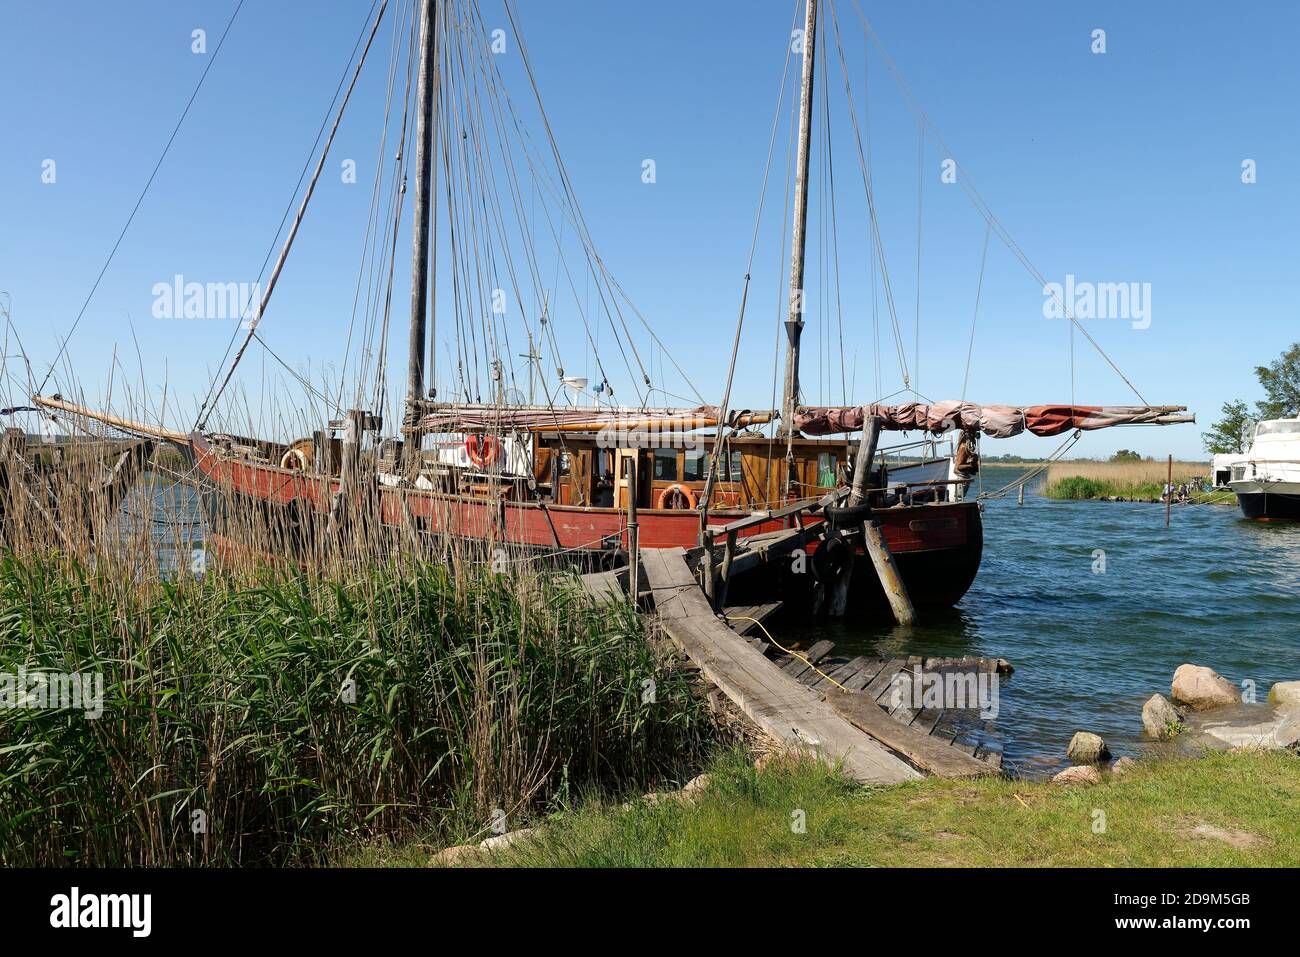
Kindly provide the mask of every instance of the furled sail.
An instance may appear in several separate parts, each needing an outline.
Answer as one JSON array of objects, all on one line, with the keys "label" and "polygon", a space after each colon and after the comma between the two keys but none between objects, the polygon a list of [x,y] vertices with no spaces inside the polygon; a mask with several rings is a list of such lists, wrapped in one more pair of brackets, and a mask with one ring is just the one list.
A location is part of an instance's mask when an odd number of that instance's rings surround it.
[{"label": "furled sail", "polygon": [[876,404],[850,407],[801,407],[795,414],[794,427],[808,436],[860,431],[868,416],[877,416],[886,430],[921,430],[937,434],[957,429],[968,432],[979,431],[994,438],[1007,438],[1027,431],[1037,436],[1053,436],[1073,429],[1092,430],[1122,425],[1146,424],[1167,425],[1194,421],[1194,415],[1185,415],[1186,406],[1110,406],[1042,405],[1023,407],[1003,405],[981,405],[955,400],[946,400],[928,404],[913,402],[891,405]]},{"label": "furled sail", "polygon": [[[652,409],[595,407],[591,408],[572,408],[448,405],[423,415],[418,424],[422,431],[440,433],[491,431],[559,431],[564,432],[595,431],[611,427],[625,430],[669,429],[678,431],[718,426],[722,416],[717,406],[702,406],[692,409]],[[765,423],[772,418],[771,412],[734,412],[727,417],[727,424],[734,428]]]}]

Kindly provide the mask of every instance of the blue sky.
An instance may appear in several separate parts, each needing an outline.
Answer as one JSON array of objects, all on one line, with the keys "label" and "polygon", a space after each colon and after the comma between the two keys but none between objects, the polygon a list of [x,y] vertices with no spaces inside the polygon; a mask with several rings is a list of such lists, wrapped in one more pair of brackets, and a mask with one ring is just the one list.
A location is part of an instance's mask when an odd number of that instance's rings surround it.
[{"label": "blue sky", "polygon": [[[1088,330],[1151,403],[1187,403],[1207,425],[1226,399],[1259,397],[1252,370],[1300,337],[1295,270],[1300,253],[1300,186],[1295,178],[1298,8],[1288,3],[1057,3],[861,2],[918,102],[994,213],[1048,281],[1151,284],[1149,328],[1119,318],[1083,320]],[[795,3],[784,0],[627,3],[519,0],[521,22],[550,121],[600,255],[704,397],[720,399]],[[121,401],[124,378],[144,382],[155,409],[166,391],[168,421],[187,428],[231,335],[233,321],[153,318],[154,285],[178,274],[195,281],[254,281],[370,3],[249,0],[67,351],[88,399]],[[209,57],[234,1],[2,3],[0,13],[0,292],[9,293],[14,324],[40,376],[55,355],[207,60],[191,51],[192,30],[207,29]],[[959,186],[940,182],[946,151],[929,135],[921,155],[920,349],[916,355],[918,127],[874,46],[864,62],[864,34],[851,0],[835,1],[859,122],[870,136],[880,228],[913,386],[932,399],[961,397],[986,226]],[[840,348],[853,402],[891,394],[903,384],[883,302],[873,314],[865,203],[838,57],[828,26],[822,32],[832,147],[815,142],[806,293],[805,399],[841,401]],[[343,360],[384,110],[391,23],[383,27],[261,331],[275,352],[316,383],[334,376]],[[1078,335],[1072,346],[1066,322],[1044,318],[1042,288],[995,236],[985,264],[966,397],[977,402],[1119,404],[1137,401],[1128,387]],[[768,405],[784,272],[787,98],[754,266],[734,405]],[[1090,456],[1127,446],[1155,456],[1199,454],[1201,426],[1095,432],[1075,449]],[[254,407],[270,392],[281,407],[304,401],[289,377],[255,345],[238,378]],[[400,235],[390,367],[400,381],[405,351],[409,227]],[[572,374],[595,376],[582,331],[557,308],[555,322]],[[1058,440],[1024,437],[986,445],[985,453],[1048,454]],[[825,156],[833,159],[839,276],[837,298],[829,235]],[[601,351],[620,400],[632,398],[627,379],[607,328]],[[497,62],[515,97],[528,98],[513,40]],[[508,27],[497,0],[482,0],[484,21]],[[337,162],[355,158],[359,183],[342,183]],[[1091,52],[1093,30],[1105,29],[1106,53]],[[1241,182],[1245,159],[1256,161],[1257,183]],[[55,160],[56,182],[41,181],[45,160]],[[644,160],[655,161],[655,183],[642,182]],[[669,370],[662,386],[684,392]]]}]

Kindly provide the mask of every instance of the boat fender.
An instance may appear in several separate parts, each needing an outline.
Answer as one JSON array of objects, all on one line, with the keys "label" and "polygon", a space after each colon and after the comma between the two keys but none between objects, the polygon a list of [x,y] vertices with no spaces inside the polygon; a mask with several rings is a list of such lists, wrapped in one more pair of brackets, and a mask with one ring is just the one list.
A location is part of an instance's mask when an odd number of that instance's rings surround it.
[{"label": "boat fender", "polygon": [[872,513],[872,507],[867,504],[852,506],[826,506],[824,512],[827,521],[832,528],[859,528],[862,523],[870,518]]},{"label": "boat fender", "polygon": [[489,468],[496,463],[500,455],[501,447],[499,439],[495,436],[478,434],[467,435],[465,442],[465,448],[470,461],[478,467],[484,469]]},{"label": "boat fender", "polygon": [[816,551],[813,556],[813,569],[819,581],[826,582],[832,582],[838,579],[847,567],[850,554],[850,547],[842,538],[834,537],[826,540]]},{"label": "boat fender", "polygon": [[677,506],[668,504],[679,493],[687,503],[686,509],[691,510],[695,509],[697,505],[697,498],[690,489],[680,484],[673,484],[662,491],[657,500],[657,508],[662,509],[673,509]]}]

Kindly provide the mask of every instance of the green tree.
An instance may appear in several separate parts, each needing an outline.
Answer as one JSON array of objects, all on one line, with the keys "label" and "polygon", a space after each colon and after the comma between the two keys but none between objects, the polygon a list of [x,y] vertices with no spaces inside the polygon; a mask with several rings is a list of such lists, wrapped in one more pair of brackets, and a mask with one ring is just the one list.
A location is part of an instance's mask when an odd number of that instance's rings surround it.
[{"label": "green tree", "polygon": [[1257,404],[1257,412],[1260,419],[1270,419],[1292,417],[1300,414],[1300,342],[1293,344],[1276,360],[1268,366],[1257,367],[1255,372],[1267,398]]},{"label": "green tree", "polygon": [[1222,406],[1222,417],[1201,436],[1205,450],[1213,454],[1244,452],[1246,445],[1250,438],[1248,434],[1251,422],[1246,403],[1242,401],[1229,401]]},{"label": "green tree", "polygon": [[1127,462],[1140,461],[1142,456],[1138,452],[1126,449],[1121,449],[1111,456],[1110,462]]}]

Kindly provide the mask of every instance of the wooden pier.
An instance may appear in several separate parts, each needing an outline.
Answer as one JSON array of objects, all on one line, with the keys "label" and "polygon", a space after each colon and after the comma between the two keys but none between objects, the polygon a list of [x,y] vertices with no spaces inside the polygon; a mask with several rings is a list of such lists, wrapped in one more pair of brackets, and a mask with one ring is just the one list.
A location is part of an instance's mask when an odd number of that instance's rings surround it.
[{"label": "wooden pier", "polygon": [[[957,740],[948,713],[914,706],[909,690],[914,666],[931,672],[1008,673],[1011,667],[1002,659],[832,658],[833,643],[822,640],[806,651],[783,652],[762,624],[780,610],[780,602],[749,606],[730,606],[717,615],[682,548],[642,550],[640,557],[642,595],[649,595],[667,635],[705,676],[758,727],[782,744],[812,753],[862,783],[877,784],[913,780],[924,776],[967,777],[999,773],[1002,754]],[[598,601],[625,595],[627,570],[583,575],[583,585]],[[731,560],[753,551],[744,542],[733,545]],[[708,583],[714,570],[706,561],[700,572]]]}]

